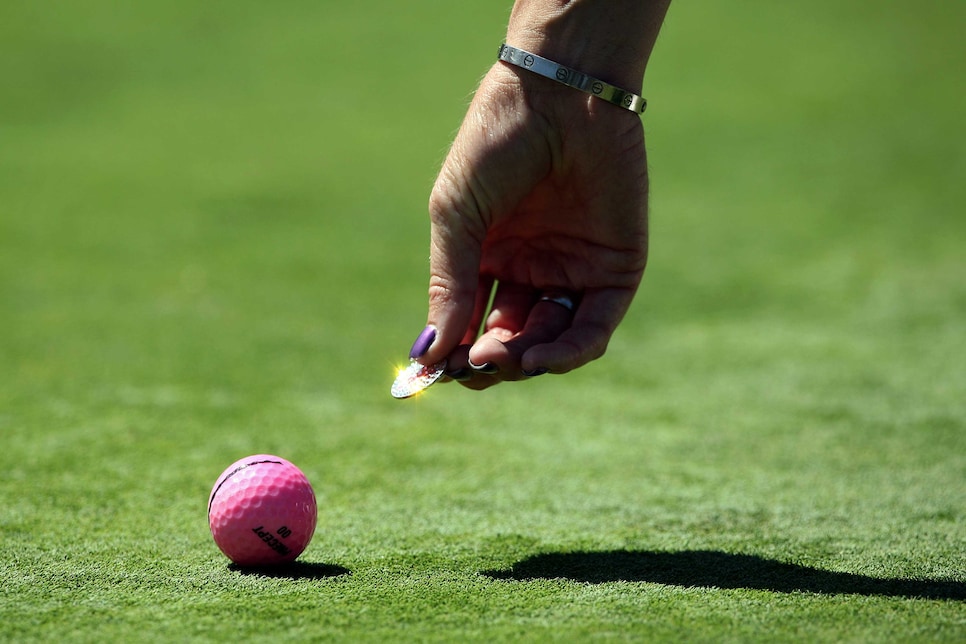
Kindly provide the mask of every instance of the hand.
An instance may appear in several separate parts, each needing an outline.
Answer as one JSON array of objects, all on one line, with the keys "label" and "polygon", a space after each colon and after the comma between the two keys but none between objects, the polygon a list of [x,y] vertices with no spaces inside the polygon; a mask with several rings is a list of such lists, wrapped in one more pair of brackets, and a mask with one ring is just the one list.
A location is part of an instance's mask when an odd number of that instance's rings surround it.
[{"label": "hand", "polygon": [[[647,255],[647,174],[643,127],[637,115],[530,73],[497,63],[481,83],[434,187],[430,200],[431,230],[431,268],[428,327],[412,350],[423,365],[448,359],[447,374],[473,390],[544,373],[565,373],[601,356],[634,297],[643,274]],[[575,305],[573,311],[558,303],[539,299],[545,293],[569,295]],[[488,312],[487,308],[493,283],[497,286]]]}]

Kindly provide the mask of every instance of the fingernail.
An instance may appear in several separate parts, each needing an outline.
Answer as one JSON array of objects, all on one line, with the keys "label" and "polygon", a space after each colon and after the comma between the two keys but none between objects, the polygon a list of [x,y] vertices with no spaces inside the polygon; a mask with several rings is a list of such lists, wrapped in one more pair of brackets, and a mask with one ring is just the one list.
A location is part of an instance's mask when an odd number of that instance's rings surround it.
[{"label": "fingernail", "polygon": [[539,368],[531,370],[522,370],[523,375],[527,377],[535,377],[549,373],[549,370],[545,368]]},{"label": "fingernail", "polygon": [[499,371],[499,367],[495,363],[491,362],[487,362],[482,365],[475,365],[472,361],[468,359],[468,363],[471,368],[478,373],[490,375],[497,373]]},{"label": "fingernail", "polygon": [[472,378],[472,374],[470,370],[465,368],[461,368],[450,372],[446,372],[445,375],[456,381],[460,382],[464,382],[469,380]]},{"label": "fingernail", "polygon": [[414,360],[423,356],[428,350],[436,338],[437,332],[435,327],[431,326],[427,326],[419,335],[412,346],[409,357]]}]

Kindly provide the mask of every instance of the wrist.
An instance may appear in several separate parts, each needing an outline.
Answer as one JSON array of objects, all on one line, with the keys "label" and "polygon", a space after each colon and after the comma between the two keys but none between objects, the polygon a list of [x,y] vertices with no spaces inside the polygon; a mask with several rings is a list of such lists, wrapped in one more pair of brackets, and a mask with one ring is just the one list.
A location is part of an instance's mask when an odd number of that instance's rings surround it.
[{"label": "wrist", "polygon": [[507,44],[523,49],[636,93],[640,91],[648,59],[667,6],[667,0],[517,0],[512,12],[507,33]]}]

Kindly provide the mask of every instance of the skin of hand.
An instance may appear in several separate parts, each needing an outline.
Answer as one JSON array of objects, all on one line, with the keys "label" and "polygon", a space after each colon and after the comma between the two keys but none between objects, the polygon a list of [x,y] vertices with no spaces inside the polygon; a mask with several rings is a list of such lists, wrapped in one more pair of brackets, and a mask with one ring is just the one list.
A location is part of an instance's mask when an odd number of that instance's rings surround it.
[{"label": "skin of hand", "polygon": [[[636,294],[646,265],[648,240],[647,213],[648,179],[643,126],[638,115],[516,67],[497,62],[482,81],[436,181],[430,198],[431,254],[428,323],[436,332],[418,360],[425,365],[447,358],[447,375],[472,389],[484,389],[498,383],[546,373],[565,373],[601,356]],[[575,302],[574,310],[539,297],[545,293],[567,293]],[[534,5],[514,10],[547,8]]]}]

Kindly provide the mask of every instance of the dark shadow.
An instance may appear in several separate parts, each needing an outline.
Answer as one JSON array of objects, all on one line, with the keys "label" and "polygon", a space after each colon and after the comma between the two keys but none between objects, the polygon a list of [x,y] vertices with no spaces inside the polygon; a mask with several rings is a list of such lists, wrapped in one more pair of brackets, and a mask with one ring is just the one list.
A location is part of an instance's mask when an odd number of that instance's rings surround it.
[{"label": "dark shadow", "polygon": [[656,552],[619,550],[613,551],[538,554],[513,564],[510,570],[493,570],[480,573],[494,579],[516,580],[561,579],[587,583],[624,582],[647,582],[684,587],[762,590],[783,593],[853,594],[871,596],[919,598],[966,601],[966,582],[947,580],[892,579],[823,570],[771,560],[752,555],[706,551]]},{"label": "dark shadow", "polygon": [[280,578],[296,580],[319,580],[352,574],[350,570],[341,566],[328,564],[296,561],[277,565],[247,567],[230,564],[227,569],[248,576],[259,576],[273,578]]}]

